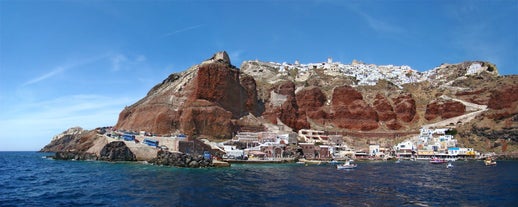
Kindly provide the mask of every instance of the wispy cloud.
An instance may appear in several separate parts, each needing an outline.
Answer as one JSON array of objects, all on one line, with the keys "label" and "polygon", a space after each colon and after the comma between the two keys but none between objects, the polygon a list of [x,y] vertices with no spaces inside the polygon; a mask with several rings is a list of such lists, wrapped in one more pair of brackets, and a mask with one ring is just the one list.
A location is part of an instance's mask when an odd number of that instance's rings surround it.
[{"label": "wispy cloud", "polygon": [[170,32],[166,34],[162,35],[162,37],[166,37],[174,35],[180,33],[185,32],[199,28],[205,25],[203,24],[198,24],[200,25],[196,25],[183,28]]},{"label": "wispy cloud", "polygon": [[370,14],[366,12],[362,9],[357,6],[359,5],[349,4],[345,4],[344,7],[356,14],[367,23],[368,26],[373,30],[379,33],[383,33],[385,34],[390,33],[394,33],[399,34],[405,32],[405,29],[399,26],[395,25],[383,20],[382,17],[377,17]]},{"label": "wispy cloud", "polygon": [[146,56],[142,55],[138,55],[134,57],[129,57],[123,54],[115,54],[117,55],[112,55],[110,59],[112,67],[111,68],[112,71],[119,71],[123,69],[126,69],[131,68],[146,61],[147,60]]},{"label": "wispy cloud", "polygon": [[111,58],[112,67],[112,71],[119,71],[121,68],[122,63],[128,60],[125,55],[119,54],[118,54],[112,57]]},{"label": "wispy cloud", "polygon": [[472,60],[478,60],[489,61],[496,64],[498,67],[503,66],[507,69],[513,67],[509,64],[505,65],[510,60],[517,59],[511,56],[513,50],[512,44],[508,44],[516,37],[516,33],[510,32],[514,30],[500,29],[501,28],[513,28],[514,25],[507,20],[516,16],[516,10],[506,8],[500,10],[493,15],[489,16],[485,15],[488,11],[484,8],[478,7],[473,4],[465,3],[467,4],[445,7],[445,8],[451,19],[451,22],[456,26],[451,31],[452,46],[464,53]]},{"label": "wispy cloud", "polygon": [[231,52],[230,52],[229,56],[231,61],[233,64],[234,65],[238,66],[238,68],[240,63],[241,65],[242,58],[241,60],[241,55],[246,51],[242,50],[236,50]]},{"label": "wispy cloud", "polygon": [[71,63],[55,67],[49,71],[43,74],[23,83],[22,86],[25,86],[34,84],[45,80],[51,78],[64,72],[68,70],[98,61],[107,57],[109,56],[105,54],[102,54],[104,55],[96,56],[84,59]]},{"label": "wispy cloud", "polygon": [[389,23],[380,19],[374,17],[364,12],[357,10],[359,11],[356,11],[367,23],[369,27],[377,32],[382,33],[400,33],[404,32],[404,29],[398,26]]},{"label": "wispy cloud", "polygon": [[[51,99],[20,104],[5,114],[0,115],[0,125],[4,133],[0,134],[0,140],[3,144],[0,146],[0,150],[11,150],[15,149],[32,150],[38,150],[50,141],[51,137],[70,127],[80,126],[86,129],[90,129],[101,126],[114,125],[117,120],[118,114],[126,104],[134,102],[138,98],[120,97],[111,97],[93,94],[75,94],[77,95],[64,96]],[[29,129],[31,133],[24,133]],[[15,137],[20,139],[11,139]]]},{"label": "wispy cloud", "polygon": [[67,67],[59,66],[44,74],[42,75],[34,78],[28,81],[21,85],[24,86],[30,85],[36,83],[37,83],[46,79],[50,78],[63,72],[67,69]]}]

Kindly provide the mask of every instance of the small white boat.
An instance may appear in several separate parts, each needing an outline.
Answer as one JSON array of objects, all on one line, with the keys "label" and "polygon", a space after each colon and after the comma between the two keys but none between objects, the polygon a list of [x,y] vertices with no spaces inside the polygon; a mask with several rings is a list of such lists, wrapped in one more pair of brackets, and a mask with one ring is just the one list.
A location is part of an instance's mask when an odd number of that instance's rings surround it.
[{"label": "small white boat", "polygon": [[394,162],[397,164],[401,162],[401,159],[398,159]]},{"label": "small white boat", "polygon": [[494,161],[491,157],[487,157],[489,158],[486,158],[486,160],[484,160],[485,165],[488,166],[493,166],[497,164],[495,160]]},{"label": "small white boat", "polygon": [[454,167],[452,163],[450,162],[449,162],[446,167],[447,168],[453,168]]},{"label": "small white boat", "polygon": [[357,164],[353,164],[349,163],[351,162],[350,160],[346,160],[344,164],[338,165],[336,165],[336,168],[339,169],[352,169],[357,167]]}]

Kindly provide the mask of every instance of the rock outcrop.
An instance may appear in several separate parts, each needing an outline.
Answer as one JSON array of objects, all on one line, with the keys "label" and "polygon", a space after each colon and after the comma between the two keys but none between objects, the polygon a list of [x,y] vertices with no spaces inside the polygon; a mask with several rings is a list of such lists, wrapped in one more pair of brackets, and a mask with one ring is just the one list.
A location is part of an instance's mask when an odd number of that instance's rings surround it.
[{"label": "rock outcrop", "polygon": [[108,161],[137,161],[136,157],[123,141],[115,141],[107,144],[106,144],[100,152],[100,155],[99,160]]},{"label": "rock outcrop", "polygon": [[463,104],[459,102],[455,101],[434,101],[426,106],[425,118],[428,120],[432,120],[438,117],[443,118],[441,119],[446,119],[462,115],[466,112],[466,106]]},{"label": "rock outcrop", "polygon": [[332,108],[332,112],[331,116],[334,124],[339,127],[342,128],[360,130],[370,130],[378,128],[378,116],[375,110],[364,101],[362,94],[350,86],[341,86],[335,88],[333,94],[333,98],[331,102]]},{"label": "rock outcrop", "polygon": [[230,138],[235,128],[234,121],[249,114],[259,115],[262,110],[257,102],[255,82],[251,76],[240,78],[240,71],[230,64],[230,60],[225,52],[220,52],[201,64],[194,66],[182,73],[174,74],[152,89],[143,99],[131,106],[124,109],[120,114],[116,128],[139,131],[143,130],[159,134],[167,134],[178,132],[199,136],[208,136],[222,138]]},{"label": "rock outcrop", "polygon": [[182,153],[178,153],[166,151],[159,151],[156,158],[150,161],[150,163],[158,165],[170,166],[181,167],[196,168],[209,167],[213,167],[212,159],[206,159],[201,155],[193,156]]},{"label": "rock outcrop", "polygon": [[[85,130],[79,127],[73,127],[55,136],[50,143],[43,147],[40,151],[45,152],[74,152],[75,154],[79,154],[86,153],[88,149],[90,149],[95,144],[99,137],[95,131],[91,130]],[[70,157],[70,156],[63,154],[63,157]]]}]

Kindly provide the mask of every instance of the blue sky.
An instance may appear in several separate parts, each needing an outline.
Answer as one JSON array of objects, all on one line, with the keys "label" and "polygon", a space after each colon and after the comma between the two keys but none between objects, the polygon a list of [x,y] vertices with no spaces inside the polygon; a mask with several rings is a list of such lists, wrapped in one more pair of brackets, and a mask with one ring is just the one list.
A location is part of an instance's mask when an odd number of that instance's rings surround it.
[{"label": "blue sky", "polygon": [[50,141],[51,137],[75,125],[90,129],[100,126],[114,125],[122,108],[145,96],[148,90],[174,72],[179,72],[210,57],[216,51],[227,50],[234,65],[239,67],[242,61],[259,59],[264,61],[309,63],[325,61],[329,57],[344,63],[357,59],[367,63],[379,64],[408,65],[419,71],[429,70],[443,63],[456,63],[469,60],[483,60],[495,63],[501,74],[516,74],[518,61],[518,0],[475,1],[324,1],[165,1],[145,1],[123,0],[116,1],[0,0],[0,146],[0,150],[38,150]]}]

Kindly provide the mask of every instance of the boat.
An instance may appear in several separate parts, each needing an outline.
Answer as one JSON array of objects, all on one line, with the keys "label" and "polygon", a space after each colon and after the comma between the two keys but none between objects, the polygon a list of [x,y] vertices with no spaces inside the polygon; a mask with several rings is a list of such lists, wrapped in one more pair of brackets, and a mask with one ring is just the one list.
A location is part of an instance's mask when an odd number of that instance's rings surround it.
[{"label": "boat", "polygon": [[450,162],[447,163],[449,164],[445,167],[448,168],[453,168],[453,164]]},{"label": "boat", "polygon": [[496,161],[495,161],[490,157],[489,157],[484,160],[484,164],[487,166],[491,166],[496,165]]},{"label": "boat", "polygon": [[440,164],[448,162],[444,159],[439,158],[435,157],[432,157],[430,161],[430,163],[435,164]]},{"label": "boat", "polygon": [[344,164],[338,165],[336,165],[336,168],[339,169],[352,169],[357,167],[357,164],[351,164],[351,160],[346,160]]},{"label": "boat", "polygon": [[328,164],[335,165],[339,164],[339,162],[335,160],[332,160],[328,162],[330,163]]},{"label": "boat", "polygon": [[401,162],[401,159],[398,159],[394,162],[397,164]]}]

